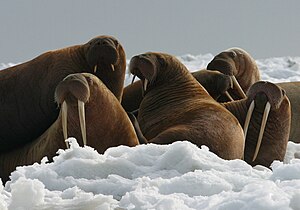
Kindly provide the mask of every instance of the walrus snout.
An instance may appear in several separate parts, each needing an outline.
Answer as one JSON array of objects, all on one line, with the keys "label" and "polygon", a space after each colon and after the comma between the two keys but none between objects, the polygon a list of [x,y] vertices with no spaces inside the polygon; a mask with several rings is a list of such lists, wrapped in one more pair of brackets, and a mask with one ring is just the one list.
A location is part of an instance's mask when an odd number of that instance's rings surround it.
[{"label": "walrus snout", "polygon": [[142,54],[140,55],[134,56],[131,60],[129,64],[129,71],[134,75],[135,75],[141,79],[146,79],[150,81],[151,81],[154,79],[154,75],[156,70],[156,67],[155,62],[152,57],[151,57],[146,54]]},{"label": "walrus snout", "polygon": [[64,78],[64,80],[60,82],[57,86],[55,90],[55,100],[58,104],[62,104],[65,101],[69,102],[69,104],[74,104],[74,102],[81,101],[85,103],[89,100],[90,96],[90,91],[88,83],[85,77],[81,74],[71,74]]},{"label": "walrus snout", "polygon": [[205,69],[194,72],[192,72],[192,74],[196,79],[208,92],[216,101],[222,94],[226,94],[227,98],[228,96],[230,100],[233,100],[229,93],[228,94],[228,90],[233,88],[233,81],[231,77],[232,76],[226,75],[218,71],[214,71]]},{"label": "walrus snout", "polygon": [[118,61],[119,57],[118,52],[118,48],[119,44],[118,44],[117,40],[112,37],[104,37],[100,36],[93,39],[89,42],[88,41],[87,46],[85,52],[87,61],[93,72],[96,72],[99,68],[100,70],[105,69],[103,70],[108,69],[113,71],[115,70],[114,66]]},{"label": "walrus snout", "polygon": [[223,94],[230,89],[231,89],[233,88],[233,84],[232,77],[231,77],[228,75],[227,75],[220,73],[221,74],[216,74],[215,76],[215,80],[217,83],[217,90],[221,93]]},{"label": "walrus snout", "polygon": [[142,54],[140,55],[134,56],[131,60],[129,66],[129,70],[134,76],[135,79],[135,75],[136,76],[142,80],[143,84],[142,95],[144,95],[147,89],[149,84],[152,84],[155,79],[157,70],[156,67],[155,60],[151,55],[147,54]]},{"label": "walrus snout", "polygon": [[214,58],[207,66],[208,71],[209,70],[213,70],[218,71],[226,75],[233,76],[234,74],[233,70],[234,68],[233,64],[229,63],[227,60],[218,58]]},{"label": "walrus snout", "polygon": [[272,83],[264,81],[260,81],[253,84],[247,93],[248,99],[248,101],[252,101],[255,100],[258,104],[260,100],[261,101],[267,100],[270,104],[273,109],[278,109],[280,106],[283,100],[285,95],[285,91],[283,89],[276,85]]}]

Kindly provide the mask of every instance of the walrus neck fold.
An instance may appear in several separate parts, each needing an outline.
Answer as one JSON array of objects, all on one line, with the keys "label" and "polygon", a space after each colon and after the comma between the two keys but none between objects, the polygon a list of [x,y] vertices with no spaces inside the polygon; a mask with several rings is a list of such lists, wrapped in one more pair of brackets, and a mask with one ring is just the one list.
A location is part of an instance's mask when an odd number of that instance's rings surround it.
[{"label": "walrus neck fold", "polygon": [[69,48],[70,56],[72,60],[77,66],[81,66],[82,68],[82,72],[86,71],[91,72],[92,72],[92,70],[88,64],[84,54],[84,50],[83,47],[79,46],[75,47],[77,48]]}]

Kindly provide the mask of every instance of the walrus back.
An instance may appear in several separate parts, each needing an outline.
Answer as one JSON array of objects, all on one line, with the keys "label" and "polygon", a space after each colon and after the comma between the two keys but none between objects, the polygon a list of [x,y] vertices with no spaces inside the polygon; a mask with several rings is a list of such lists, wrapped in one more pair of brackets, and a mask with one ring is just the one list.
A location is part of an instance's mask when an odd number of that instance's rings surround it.
[{"label": "walrus back", "polygon": [[[46,53],[30,61],[0,71],[0,102],[1,106],[0,115],[1,120],[0,123],[0,151],[6,151],[25,144],[27,142],[36,138],[50,126],[55,120],[58,114],[58,109],[56,112],[48,113],[40,107],[43,102],[40,84],[43,80],[43,71],[47,71],[47,63],[51,61],[51,53]],[[42,58],[48,61],[42,64],[39,62]],[[51,109],[56,110],[56,109],[53,99],[52,101],[53,105]],[[35,116],[42,116],[40,119]],[[40,77],[35,76],[40,74]]]}]

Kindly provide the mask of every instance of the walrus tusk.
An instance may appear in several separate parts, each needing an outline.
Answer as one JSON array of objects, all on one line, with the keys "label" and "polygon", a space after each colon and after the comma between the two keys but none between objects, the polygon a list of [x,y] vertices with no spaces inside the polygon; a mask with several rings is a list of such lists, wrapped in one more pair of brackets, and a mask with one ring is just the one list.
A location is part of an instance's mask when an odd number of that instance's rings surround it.
[{"label": "walrus tusk", "polygon": [[144,93],[147,89],[148,83],[148,80],[146,78],[144,81]]},{"label": "walrus tusk", "polygon": [[257,145],[255,151],[254,156],[252,160],[252,161],[256,161],[255,160],[259,151],[263,136],[266,124],[270,110],[271,106],[269,102],[267,102],[265,108],[262,121],[260,129],[259,137],[258,138]]},{"label": "walrus tusk", "polygon": [[133,75],[132,81],[131,84],[133,84],[136,77],[136,75]]},{"label": "walrus tusk", "polygon": [[95,65],[94,68],[94,73],[96,73],[97,69],[97,65]]},{"label": "walrus tusk", "polygon": [[84,147],[85,146],[87,145],[86,132],[86,126],[85,115],[85,111],[84,102],[83,102],[79,100],[78,101],[78,105],[79,117],[81,130]]},{"label": "walrus tusk", "polygon": [[[63,134],[65,141],[68,137],[67,130],[67,106],[66,101],[63,101],[61,109],[62,109],[62,124]],[[69,145],[67,141],[66,143],[66,147],[69,148]]]},{"label": "walrus tusk", "polygon": [[112,63],[111,65],[112,71],[115,71],[114,65]]},{"label": "walrus tusk", "polygon": [[236,88],[238,92],[242,97],[242,98],[246,98],[246,95],[242,89],[235,76],[231,76],[233,83]]},{"label": "walrus tusk", "polygon": [[226,98],[227,97],[228,97],[230,101],[234,101],[234,100],[228,92],[229,91],[225,91]]},{"label": "walrus tusk", "polygon": [[249,125],[250,121],[255,105],[255,104],[254,100],[253,100],[250,105],[248,109],[248,110],[245,121],[244,126],[244,136],[246,142],[246,138]]},{"label": "walrus tusk", "polygon": [[234,85],[233,84],[233,80],[231,76],[230,81],[230,87],[232,90]]}]

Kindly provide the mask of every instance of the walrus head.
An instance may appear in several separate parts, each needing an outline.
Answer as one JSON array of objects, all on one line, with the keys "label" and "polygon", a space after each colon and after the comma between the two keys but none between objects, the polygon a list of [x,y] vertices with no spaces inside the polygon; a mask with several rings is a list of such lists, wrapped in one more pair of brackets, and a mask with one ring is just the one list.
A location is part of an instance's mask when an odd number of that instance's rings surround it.
[{"label": "walrus head", "polygon": [[[166,83],[166,81],[171,81],[176,78],[174,72],[180,70],[184,70],[184,72],[189,73],[186,67],[177,60],[172,62],[176,57],[170,55],[162,53],[148,52],[148,53],[137,55],[133,57],[130,61],[129,66],[129,72],[141,79],[143,83],[143,93],[146,93],[147,90],[151,89],[152,86],[157,85],[161,83]],[[167,69],[168,63],[173,63],[173,65],[182,65],[178,68],[172,68],[173,71],[164,71]]]},{"label": "walrus head", "polygon": [[[87,43],[82,46],[83,56],[85,57],[86,65],[83,67],[88,72],[93,74],[100,78],[101,80],[116,97],[120,101],[122,97],[126,67],[126,57],[124,49],[120,42],[115,38],[110,36],[103,35],[94,38]],[[86,69],[85,68],[90,68]]]},{"label": "walrus head", "polygon": [[274,111],[279,109],[282,103],[286,96],[286,94],[284,90],[278,86],[272,83],[263,81],[259,81],[252,85],[247,94],[248,98],[247,103],[249,107],[246,117],[244,127],[244,133],[246,138],[247,132],[254,108],[258,112],[262,114],[262,119],[260,127],[260,130],[254,155],[252,162],[256,159],[262,140],[264,133],[265,127],[268,119],[269,113],[272,109]]},{"label": "walrus head", "polygon": [[238,70],[240,68],[239,64],[238,66],[239,62],[237,62],[238,58],[238,56],[242,56],[242,54],[240,54],[238,55],[236,51],[232,50],[227,50],[229,51],[224,51],[215,56],[211,62],[207,65],[207,69],[212,70],[220,71],[221,72],[224,74],[231,76],[236,75]]},{"label": "walrus head", "polygon": [[228,97],[230,101],[234,101],[228,92],[229,88],[233,88],[233,83],[232,78],[228,75],[226,75],[218,71],[215,71],[203,69],[195,72],[192,72],[192,74],[196,79],[208,92],[216,101],[222,94],[224,94]]},{"label": "walrus head", "polygon": [[[55,93],[55,99],[56,103],[60,105],[62,110],[62,123],[64,139],[68,139],[67,126],[67,121],[68,105],[73,107],[77,105],[78,106],[79,118],[83,143],[85,145],[87,145],[86,134],[85,111],[85,103],[87,103],[90,97],[90,90],[89,85],[87,81],[88,77],[81,74],[70,74],[61,81],[56,88]],[[68,144],[67,145],[68,148]]]},{"label": "walrus head", "polygon": [[280,106],[286,94],[285,90],[281,88],[277,85],[266,81],[259,81],[252,85],[248,92],[247,93],[248,100],[251,101],[255,100],[257,106],[261,104],[264,105],[266,103],[261,101],[266,101],[270,103],[272,109],[278,109]]},{"label": "walrus head", "polygon": [[247,96],[246,95],[237,80],[235,76],[238,74],[240,68],[243,68],[244,64],[243,57],[244,56],[241,50],[239,49],[230,49],[226,51],[224,51],[215,56],[211,62],[207,65],[207,69],[212,70],[218,71],[226,75],[227,75],[231,76],[234,83],[234,85],[236,89],[241,96],[241,98],[245,98]]},{"label": "walrus head", "polygon": [[109,69],[112,71],[114,71],[119,58],[119,48],[121,47],[118,41],[114,37],[110,36],[99,36],[95,38],[94,38],[84,45],[84,51],[86,58],[87,61],[90,67],[93,71],[94,73],[102,68]]}]

